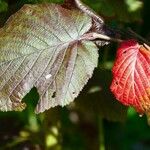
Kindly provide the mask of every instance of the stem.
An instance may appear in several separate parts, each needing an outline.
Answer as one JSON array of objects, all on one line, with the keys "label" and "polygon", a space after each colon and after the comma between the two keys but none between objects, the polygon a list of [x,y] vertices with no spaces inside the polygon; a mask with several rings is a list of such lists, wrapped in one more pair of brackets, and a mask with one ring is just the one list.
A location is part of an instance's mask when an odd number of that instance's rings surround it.
[{"label": "stem", "polygon": [[102,118],[98,116],[98,121],[99,135],[99,150],[105,150],[105,144],[104,135],[103,122]]},{"label": "stem", "polygon": [[93,36],[96,40],[97,38],[100,39],[109,41],[118,42],[119,43],[123,41],[123,40],[111,37],[110,37],[106,35],[95,33],[93,33]]},{"label": "stem", "polygon": [[111,37],[110,37],[106,35],[94,32],[90,33],[88,33],[83,35],[80,39],[81,40],[94,40],[99,39],[103,40],[108,41],[118,42],[119,43],[123,41],[123,40]]}]

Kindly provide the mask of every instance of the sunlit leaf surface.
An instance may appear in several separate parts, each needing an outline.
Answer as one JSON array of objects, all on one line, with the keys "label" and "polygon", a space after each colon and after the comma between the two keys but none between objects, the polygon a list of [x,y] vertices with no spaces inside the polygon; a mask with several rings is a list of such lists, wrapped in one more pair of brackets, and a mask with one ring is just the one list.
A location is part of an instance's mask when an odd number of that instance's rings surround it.
[{"label": "sunlit leaf surface", "polygon": [[45,111],[45,110],[58,105],[64,106],[74,100],[92,75],[94,69],[97,65],[98,54],[97,53],[98,49],[94,43],[87,40],[81,40],[80,37],[90,30],[92,25],[92,21],[90,17],[76,10],[69,10],[64,8],[59,5],[47,4],[40,4],[38,5],[24,5],[15,15],[11,16],[3,28],[0,29],[0,101],[0,110],[4,111],[17,110],[23,110],[26,105],[21,102],[23,97],[30,91],[32,87],[36,87],[40,96],[40,99],[37,105],[36,110],[37,113]]}]

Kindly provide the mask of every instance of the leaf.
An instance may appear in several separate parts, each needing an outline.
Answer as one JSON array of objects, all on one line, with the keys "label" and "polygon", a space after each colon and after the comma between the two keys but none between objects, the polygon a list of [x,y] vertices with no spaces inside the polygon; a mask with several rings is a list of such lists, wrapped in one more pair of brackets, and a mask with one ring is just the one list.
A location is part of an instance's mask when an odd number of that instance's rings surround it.
[{"label": "leaf", "polygon": [[130,40],[122,43],[117,52],[117,56],[116,59],[113,69],[113,80],[111,86],[111,90],[114,94],[117,99],[125,105],[130,106],[132,106],[140,113],[148,112],[150,108],[150,57],[150,48],[144,44],[145,45],[141,45],[139,44],[134,40]]},{"label": "leaf", "polygon": [[11,16],[3,28],[0,29],[0,105],[0,110],[4,111],[19,110],[23,110],[26,105],[22,102],[22,98],[35,86],[40,96],[40,99],[36,107],[36,113],[42,112],[52,107],[59,105],[64,106],[74,100],[92,75],[94,69],[97,65],[98,55],[98,49],[94,43],[83,38],[81,38],[85,33],[90,32],[92,25],[92,19],[88,16],[76,10],[69,10],[64,8],[59,5],[49,4],[41,4],[37,5],[24,5],[15,15]]}]

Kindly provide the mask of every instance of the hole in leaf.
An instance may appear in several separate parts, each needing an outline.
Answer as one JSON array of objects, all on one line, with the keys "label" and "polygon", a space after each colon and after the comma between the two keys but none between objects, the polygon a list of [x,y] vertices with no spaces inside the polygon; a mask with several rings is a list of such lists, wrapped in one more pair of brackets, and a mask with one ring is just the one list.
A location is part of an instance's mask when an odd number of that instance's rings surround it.
[{"label": "hole in leaf", "polygon": [[126,50],[122,53],[125,54],[127,51]]},{"label": "hole in leaf", "polygon": [[54,92],[52,96],[52,98],[55,98],[56,96],[56,92]]},{"label": "hole in leaf", "polygon": [[118,85],[118,82],[116,80],[115,84]]},{"label": "hole in leaf", "polygon": [[28,94],[24,97],[22,101],[25,103],[26,103],[27,106],[26,109],[30,109],[30,111],[34,111],[35,108],[38,102],[39,98],[39,94],[36,88],[37,87],[33,87]]}]

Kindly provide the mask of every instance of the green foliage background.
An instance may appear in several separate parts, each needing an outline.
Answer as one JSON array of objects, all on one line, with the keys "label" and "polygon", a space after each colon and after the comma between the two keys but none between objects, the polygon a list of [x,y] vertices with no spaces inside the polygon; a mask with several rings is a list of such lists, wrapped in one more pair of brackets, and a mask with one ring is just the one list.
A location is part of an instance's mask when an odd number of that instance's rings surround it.
[{"label": "green foliage background", "polygon": [[[150,150],[150,129],[147,124],[145,115],[141,119],[132,108],[128,109],[115,100],[109,89],[111,81],[111,69],[114,59],[117,45],[111,43],[107,48],[107,46],[100,49],[99,53],[100,55],[98,68],[95,70],[94,75],[80,95],[75,101],[75,102],[64,108],[58,107],[51,109],[48,111],[39,115],[34,115],[34,108],[38,100],[38,95],[36,89],[33,89],[24,99],[28,105],[27,109],[22,112],[14,112],[0,113],[0,150],[78,150]],[[108,25],[115,28],[119,27],[125,30],[129,27],[136,32],[148,40],[150,40],[150,23],[149,19],[150,13],[150,0],[139,1],[141,0],[84,0],[85,3],[99,13],[105,20]],[[33,3],[50,2],[61,3],[61,0],[0,0],[0,26],[2,27],[8,17],[19,9],[24,3]]]}]

